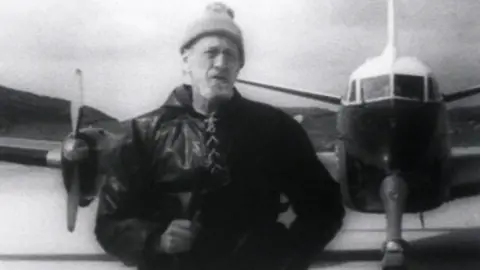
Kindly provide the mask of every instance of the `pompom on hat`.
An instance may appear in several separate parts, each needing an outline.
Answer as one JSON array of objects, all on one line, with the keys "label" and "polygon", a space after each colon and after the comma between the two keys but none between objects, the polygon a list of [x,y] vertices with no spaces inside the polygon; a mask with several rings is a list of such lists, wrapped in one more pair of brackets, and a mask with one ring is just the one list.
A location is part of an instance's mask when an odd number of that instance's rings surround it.
[{"label": "pompom on hat", "polygon": [[219,35],[227,37],[237,45],[240,53],[240,66],[243,67],[245,61],[243,35],[241,30],[234,20],[235,15],[233,10],[222,2],[215,2],[208,5],[207,6],[202,16],[188,25],[184,36],[181,42],[180,51],[182,53],[188,48],[193,45],[196,41],[205,36],[214,35]]}]

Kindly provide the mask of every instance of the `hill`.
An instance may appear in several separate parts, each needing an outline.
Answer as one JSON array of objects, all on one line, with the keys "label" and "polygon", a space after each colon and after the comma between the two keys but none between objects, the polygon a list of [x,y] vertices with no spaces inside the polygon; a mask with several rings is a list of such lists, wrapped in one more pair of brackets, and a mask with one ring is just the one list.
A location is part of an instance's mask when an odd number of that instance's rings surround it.
[{"label": "hill", "polygon": [[293,117],[294,116],[300,114],[304,117],[302,125],[311,139],[314,146],[317,151],[333,150],[334,144],[337,137],[336,122],[336,113],[324,109],[311,107],[306,108],[302,107],[287,108],[283,107],[282,110]]},{"label": "hill", "polygon": [[[61,140],[71,131],[70,116],[70,101],[63,99],[46,96],[38,95],[27,92],[9,88],[4,86],[0,86],[0,136],[27,138],[49,140]],[[87,126],[102,127],[111,131],[117,131],[120,126],[118,120],[108,115],[101,111],[89,106],[85,106],[83,112],[82,126]]]},{"label": "hill", "polygon": [[[0,86],[0,136],[27,138],[49,140],[61,140],[71,131],[70,118],[70,101],[58,98],[44,96]],[[300,114],[304,116],[302,124],[313,143],[317,151],[333,150],[334,143],[337,137],[336,124],[336,114],[324,109],[312,107],[297,107],[291,108],[281,107],[285,112],[292,116]],[[480,106],[476,107],[458,107],[450,110],[449,116],[453,146],[464,146],[480,144]],[[85,106],[84,115],[81,126],[91,126],[104,128],[112,132],[117,132],[121,129],[119,120],[93,107]]]},{"label": "hill", "polygon": [[[337,137],[336,124],[336,114],[327,110],[319,108],[284,108],[280,108],[290,115],[294,116],[301,113],[304,117],[302,125],[311,139],[314,146],[317,151],[328,151],[333,150],[334,144]],[[453,146],[465,146],[480,145],[480,106],[474,107],[457,107],[449,110],[450,132]]]}]

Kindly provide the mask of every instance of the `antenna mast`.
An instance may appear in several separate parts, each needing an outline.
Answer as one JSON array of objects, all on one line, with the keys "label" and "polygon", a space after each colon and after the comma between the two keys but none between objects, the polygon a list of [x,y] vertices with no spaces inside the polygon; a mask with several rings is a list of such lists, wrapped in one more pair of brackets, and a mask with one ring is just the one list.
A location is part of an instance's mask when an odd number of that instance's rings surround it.
[{"label": "antenna mast", "polygon": [[387,0],[387,17],[388,21],[387,30],[387,37],[388,37],[386,46],[384,50],[383,55],[387,56],[389,60],[393,62],[395,59],[397,55],[396,44],[397,39],[396,35],[395,20],[394,0]]}]

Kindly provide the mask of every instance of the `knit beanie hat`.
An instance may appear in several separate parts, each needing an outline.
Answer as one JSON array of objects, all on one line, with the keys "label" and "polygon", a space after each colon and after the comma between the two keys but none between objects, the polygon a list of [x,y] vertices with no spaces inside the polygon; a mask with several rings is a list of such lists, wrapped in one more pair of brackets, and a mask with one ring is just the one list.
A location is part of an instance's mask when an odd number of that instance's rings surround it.
[{"label": "knit beanie hat", "polygon": [[210,35],[221,35],[226,37],[233,41],[238,47],[240,54],[240,66],[243,67],[245,59],[244,52],[243,37],[242,32],[238,25],[234,21],[234,12],[231,8],[224,4],[219,2],[215,2],[207,6],[205,11],[202,16],[188,25],[184,36],[181,42],[180,52],[182,53],[188,48],[201,38]]}]

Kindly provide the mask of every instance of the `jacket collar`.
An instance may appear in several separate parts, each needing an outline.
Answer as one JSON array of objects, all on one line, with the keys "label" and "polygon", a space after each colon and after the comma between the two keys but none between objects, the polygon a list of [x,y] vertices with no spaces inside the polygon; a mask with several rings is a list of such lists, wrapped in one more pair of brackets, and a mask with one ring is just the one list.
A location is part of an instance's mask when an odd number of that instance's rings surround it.
[{"label": "jacket collar", "polygon": [[[189,85],[184,84],[175,88],[164,103],[164,107],[182,108],[188,111],[193,113],[198,114],[193,108],[192,87]],[[232,98],[228,101],[222,104],[218,109],[218,114],[222,115],[226,113],[227,114],[231,112],[236,111],[235,110],[239,104],[241,99],[243,99],[242,95],[238,91],[234,86],[233,93],[234,91]]]}]

